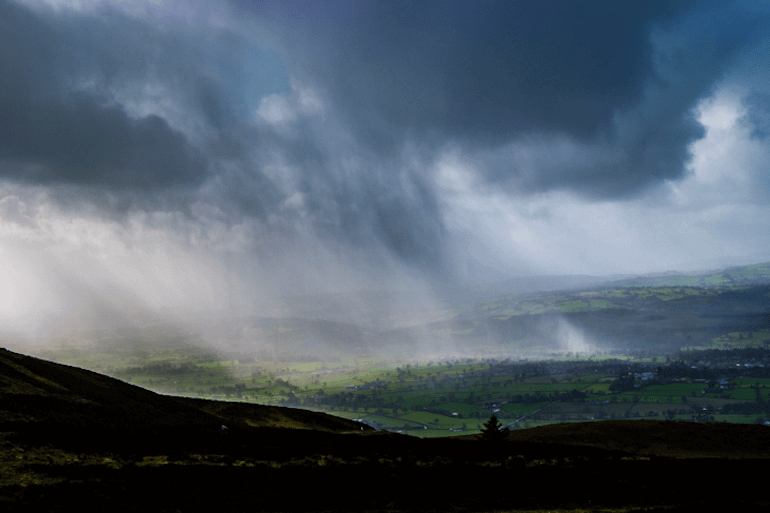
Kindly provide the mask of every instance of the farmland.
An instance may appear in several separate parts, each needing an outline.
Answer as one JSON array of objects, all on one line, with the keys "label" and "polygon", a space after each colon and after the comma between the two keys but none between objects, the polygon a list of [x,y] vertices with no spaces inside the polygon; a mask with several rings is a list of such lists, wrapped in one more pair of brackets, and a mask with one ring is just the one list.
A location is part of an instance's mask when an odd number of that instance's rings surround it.
[{"label": "farmland", "polygon": [[[529,428],[500,433],[494,438],[469,434],[477,411],[466,401],[456,399],[441,405],[463,411],[463,418],[424,410],[402,412],[387,408],[369,415],[369,420],[410,435],[373,430],[353,421],[362,413],[352,408],[336,412],[336,416],[298,409],[160,395],[99,374],[0,349],[2,411],[0,417],[0,502],[4,511],[102,510],[107,502],[122,511],[238,511],[255,509],[262,511],[575,511],[577,505],[606,511],[688,510],[702,495],[702,475],[724,475],[723,483],[732,491],[755,477],[757,467],[767,461],[770,436],[766,427],[747,425],[745,414],[721,412],[707,422],[669,422],[656,419],[583,422],[573,416],[628,411],[633,416],[651,406],[637,396],[636,384],[587,367],[572,377],[555,378],[550,371],[564,368],[534,367],[508,385],[506,377],[519,362],[434,362],[425,373],[421,366],[373,369],[369,376],[396,377],[409,387],[410,375],[451,376],[450,380],[468,379],[477,395],[488,385],[514,386],[520,395],[533,394],[544,401],[506,402],[500,413],[522,415]],[[584,388],[610,383],[610,396],[631,397],[631,401],[588,401],[563,391],[560,385]],[[762,487],[749,487],[738,504],[731,496],[720,500],[719,509],[753,510],[767,502]],[[734,379],[735,389],[762,390],[766,377],[748,376]],[[660,384],[638,387],[653,395],[670,391]],[[288,366],[283,372],[315,372],[316,366]],[[683,393],[697,383],[677,382],[674,392]],[[173,367],[152,365],[157,377]],[[467,482],[481,479],[483,489],[468,488]],[[672,472],[680,478],[679,486],[669,486]],[[698,405],[720,399],[697,397]],[[534,415],[566,417],[558,422]],[[489,494],[486,487],[504,492]],[[627,497],[640,497],[630,505]]]},{"label": "farmland", "polygon": [[[335,298],[296,303],[282,318],[252,317],[201,321],[197,329],[166,323],[72,334],[49,343],[38,356],[110,375],[151,390],[173,395],[302,408],[365,421],[373,426],[423,437],[476,432],[493,413],[513,430],[551,423],[607,419],[655,418],[660,419],[752,423],[768,421],[770,322],[770,264],[761,264],[696,276],[658,276],[598,284],[592,288],[534,293],[469,294],[464,299],[414,310],[413,315],[388,313],[384,318],[401,320],[406,326],[378,331],[373,324],[358,326],[345,316],[329,320],[288,317],[301,309],[308,317],[327,312]],[[431,320],[421,325],[416,317]]]},{"label": "farmland", "polygon": [[[742,362],[704,366],[702,351],[682,352],[677,360],[653,362],[651,358],[575,357],[540,361],[479,359],[399,362],[377,359],[341,359],[336,362],[279,363],[230,358],[211,361],[210,355],[155,354],[143,365],[137,365],[136,357],[125,359],[133,365],[110,369],[111,373],[125,381],[168,394],[269,405],[291,406],[329,413],[349,419],[360,419],[374,427],[424,437],[476,433],[493,413],[512,430],[547,424],[591,420],[649,418],[657,419],[744,423],[765,422],[770,414],[764,404],[770,403],[770,376],[760,362],[769,357],[765,349],[743,354],[734,350]],[[92,353],[88,358],[92,364],[97,357]],[[75,358],[70,363],[87,364]],[[734,404],[745,405],[735,411]],[[116,362],[114,356],[104,361]]]}]

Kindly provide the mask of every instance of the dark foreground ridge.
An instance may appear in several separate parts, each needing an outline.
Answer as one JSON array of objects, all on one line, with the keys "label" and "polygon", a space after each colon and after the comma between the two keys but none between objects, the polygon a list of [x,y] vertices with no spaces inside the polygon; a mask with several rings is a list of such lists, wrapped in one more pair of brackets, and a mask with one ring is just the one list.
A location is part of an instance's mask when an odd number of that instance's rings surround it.
[{"label": "dark foreground ridge", "polygon": [[756,425],[699,424],[658,421],[612,421],[557,425],[514,432],[500,442],[486,442],[475,436],[423,440],[402,435],[360,429],[362,425],[323,414],[301,410],[163,396],[96,373],[0,350],[0,511],[579,511],[689,511],[758,509],[770,505],[770,495],[759,480],[770,459],[770,428]]}]

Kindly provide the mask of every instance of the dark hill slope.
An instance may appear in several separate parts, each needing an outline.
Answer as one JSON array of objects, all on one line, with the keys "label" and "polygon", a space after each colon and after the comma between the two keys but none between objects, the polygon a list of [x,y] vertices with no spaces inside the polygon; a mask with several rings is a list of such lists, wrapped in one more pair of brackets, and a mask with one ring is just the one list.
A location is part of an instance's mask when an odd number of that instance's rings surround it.
[{"label": "dark hill slope", "polygon": [[609,420],[607,421],[548,425],[530,429],[514,431],[509,434],[508,440],[513,443],[525,445],[547,444],[561,447],[558,451],[579,452],[588,448],[623,452],[640,456],[651,456],[681,458],[735,458],[739,459],[770,458],[770,429],[766,426],[733,424],[674,422],[654,420]]},{"label": "dark hill slope", "polygon": [[118,380],[86,370],[59,364],[0,349],[0,431],[35,430],[113,430],[146,434],[165,432],[219,431],[224,423],[231,429],[254,427],[277,427],[341,432],[361,429],[361,424],[320,413],[293,409],[164,396]]}]

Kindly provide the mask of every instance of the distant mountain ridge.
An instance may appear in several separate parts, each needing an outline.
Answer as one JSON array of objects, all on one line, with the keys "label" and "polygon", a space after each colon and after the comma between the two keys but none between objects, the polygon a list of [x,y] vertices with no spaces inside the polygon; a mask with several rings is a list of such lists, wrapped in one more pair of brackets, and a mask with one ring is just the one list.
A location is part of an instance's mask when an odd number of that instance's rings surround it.
[{"label": "distant mountain ridge", "polygon": [[732,267],[717,270],[686,273],[674,271],[670,271],[640,275],[629,278],[608,282],[606,286],[621,287],[670,286],[713,287],[770,285],[770,262],[749,265]]},{"label": "distant mountain ridge", "polygon": [[708,270],[686,271],[669,270],[640,274],[632,274],[601,276],[585,275],[554,275],[519,277],[509,279],[497,284],[479,287],[488,293],[510,293],[519,294],[588,288],[600,286],[620,287],[635,286],[685,286],[708,287],[735,285],[761,285],[770,284],[770,261],[752,264],[713,268]]}]

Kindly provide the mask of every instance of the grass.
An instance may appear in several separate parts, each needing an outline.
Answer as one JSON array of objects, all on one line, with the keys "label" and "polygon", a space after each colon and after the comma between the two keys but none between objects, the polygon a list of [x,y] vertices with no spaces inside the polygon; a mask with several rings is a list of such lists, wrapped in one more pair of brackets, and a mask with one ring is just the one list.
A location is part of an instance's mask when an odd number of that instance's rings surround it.
[{"label": "grass", "polygon": [[570,300],[562,303],[558,305],[557,309],[562,312],[573,312],[586,310],[590,308],[590,304],[586,301],[580,300]]},{"label": "grass", "polygon": [[699,395],[700,395],[702,389],[706,388],[708,384],[702,383],[698,383],[694,384],[679,384],[657,385],[651,385],[643,388],[644,395],[673,396],[690,396],[694,392]]},{"label": "grass", "polygon": [[451,402],[441,403],[435,406],[435,410],[441,410],[448,411],[452,413],[458,413],[459,417],[479,418],[484,416],[489,412],[476,405],[470,405],[465,403]]},{"label": "grass", "polygon": [[739,387],[752,387],[758,384],[761,387],[770,387],[770,378],[736,378],[730,381],[730,384],[733,384]]},{"label": "grass", "polygon": [[[197,397],[271,405],[289,404],[329,412],[339,417],[375,419],[390,428],[399,429],[405,424],[416,425],[425,422],[425,414],[442,430],[460,427],[464,422],[469,429],[492,414],[490,405],[495,402],[501,410],[498,414],[501,418],[513,420],[556,401],[547,415],[563,419],[581,416],[587,419],[602,414],[618,416],[630,412],[662,414],[668,410],[688,410],[688,416],[696,413],[694,408],[704,400],[711,400],[715,409],[727,401],[755,400],[756,392],[751,388],[742,388],[726,393],[702,394],[705,383],[676,383],[646,386],[633,392],[613,393],[610,388],[614,375],[595,372],[559,379],[546,375],[480,377],[474,374],[490,370],[490,362],[473,360],[436,362],[346,357],[333,362],[273,362],[228,358],[213,361],[210,354],[203,352],[190,354],[170,350],[141,356],[127,350],[122,361],[119,353],[105,353],[102,362],[117,368],[142,367],[152,363],[200,370],[179,376],[133,373],[125,379],[143,386],[168,393]],[[567,305],[567,309],[598,308],[610,307],[617,298],[616,291],[592,291],[583,293],[554,295],[547,300],[517,299],[516,308],[526,309],[527,305],[551,308]],[[642,296],[660,299],[677,295],[705,295],[701,289],[681,287],[622,289],[624,296]],[[565,358],[560,360],[588,363],[610,359],[626,362],[652,362],[652,357],[643,358],[614,355],[597,355],[589,357]],[[730,340],[765,340],[770,338],[769,330],[758,330],[750,334],[731,333],[723,336]],[[486,305],[489,311],[511,305],[512,298]],[[565,395],[576,390],[584,394],[585,398],[564,402]],[[734,382],[740,387],[752,387],[757,380],[748,378]],[[313,402],[326,397],[340,397],[338,404]],[[529,421],[555,422],[543,412]],[[99,362],[98,353],[89,354],[90,361]],[[68,358],[75,358],[76,352],[70,348],[66,352]],[[383,385],[375,389],[361,387],[372,383]],[[528,400],[515,402],[515,396],[524,396]],[[770,388],[761,392],[770,400]],[[608,404],[590,404],[607,400]],[[761,383],[770,385],[770,378]]]},{"label": "grass", "polygon": [[548,402],[539,402],[535,403],[508,403],[501,405],[500,409],[504,412],[505,416],[516,418],[530,413],[548,404]]},{"label": "grass", "polygon": [[431,426],[432,425],[436,425],[442,428],[459,428],[465,425],[475,427],[479,419],[465,419],[457,417],[437,414],[429,412],[409,412],[401,415],[400,418],[419,424]]},{"label": "grass", "polygon": [[753,401],[756,397],[756,391],[752,389],[742,388],[741,389],[731,390],[727,395],[732,398],[737,400],[744,401]]},{"label": "grass", "polygon": [[[693,409],[681,397],[691,400],[693,391],[701,400],[701,390],[707,385],[678,383],[647,386],[640,392],[612,394],[609,389],[613,375],[594,373],[559,381],[546,376],[531,376],[516,384],[509,377],[497,377],[487,380],[479,378],[466,378],[462,381],[468,388],[446,387],[440,385],[448,378],[460,383],[460,376],[487,369],[489,365],[478,363],[449,363],[432,365],[408,363],[389,368],[376,361],[365,362],[352,360],[334,365],[318,362],[269,366],[262,362],[236,364],[231,361],[200,363],[200,369],[215,373],[201,377],[178,379],[176,385],[190,389],[232,385],[240,377],[259,375],[264,377],[243,380],[249,387],[241,399],[266,404],[288,399],[292,393],[299,397],[313,397],[321,390],[327,395],[344,393],[351,397],[364,396],[370,401],[376,396],[386,403],[398,404],[400,411],[397,415],[389,408],[378,414],[373,406],[366,411],[360,408],[347,411],[329,410],[333,415],[349,419],[362,418],[376,422],[389,429],[399,430],[406,426],[438,426],[439,430],[429,429],[418,436],[445,435],[450,428],[461,428],[465,423],[467,430],[485,420],[491,412],[481,406],[485,396],[491,393],[500,398],[517,395],[542,396],[543,400],[535,403],[510,403],[498,398],[501,419],[515,419],[550,404],[552,394],[579,390],[589,396],[583,401],[554,403],[529,422],[550,423],[579,418],[590,419],[602,414],[620,416],[626,413],[647,415],[651,409],[661,416],[666,410]],[[377,391],[345,388],[350,384],[361,387],[364,383],[378,381],[387,384],[387,388]],[[749,388],[734,391],[732,399],[753,400],[755,392]],[[152,386],[160,386],[159,377],[137,376],[134,381]],[[277,374],[295,387],[278,386],[278,381],[264,376]],[[459,413],[457,417],[436,413],[439,411]],[[606,401],[610,403],[594,405],[586,403]],[[476,398],[474,404],[468,404],[473,394]],[[216,371],[236,371],[223,374]]]},{"label": "grass", "polygon": [[749,332],[734,332],[718,337],[713,338],[711,344],[704,348],[733,349],[753,347],[762,348],[767,347],[770,343],[770,330],[766,329],[758,329],[760,330]]}]

